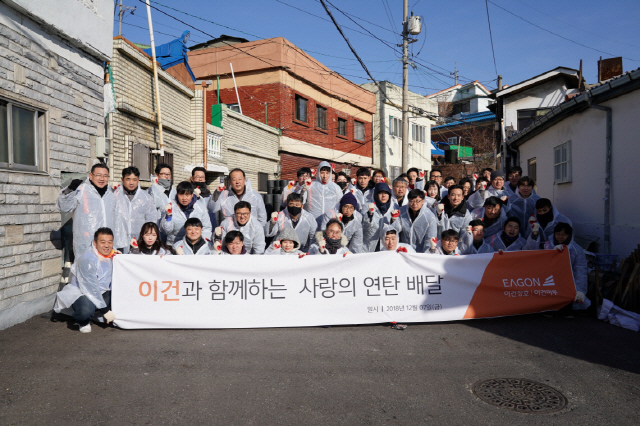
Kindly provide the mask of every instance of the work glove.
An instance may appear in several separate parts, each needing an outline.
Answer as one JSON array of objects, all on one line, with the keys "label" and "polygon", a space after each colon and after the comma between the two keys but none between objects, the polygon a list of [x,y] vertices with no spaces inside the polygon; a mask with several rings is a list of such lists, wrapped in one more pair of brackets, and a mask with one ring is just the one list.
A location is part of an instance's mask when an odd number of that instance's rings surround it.
[{"label": "work glove", "polygon": [[562,244],[558,244],[560,245],[557,245],[553,248],[555,249],[559,252],[562,253],[564,250],[566,246]]},{"label": "work glove", "polygon": [[273,243],[273,247],[276,251],[277,250],[281,248],[281,245],[280,240],[278,240]]},{"label": "work glove", "polygon": [[353,187],[349,189],[349,192],[353,195],[355,195],[355,191],[356,191],[354,187]]},{"label": "work glove", "polygon": [[528,222],[530,225],[531,226],[533,227],[533,224],[537,222],[537,220],[533,214],[529,219]]},{"label": "work glove", "polygon": [[287,189],[292,189],[294,187],[295,183],[294,181],[289,181],[287,187]]},{"label": "work glove", "polygon": [[271,216],[271,220],[272,220],[274,224],[275,222],[276,224],[277,220],[279,213],[277,212],[272,212]]},{"label": "work glove", "polygon": [[83,183],[83,180],[81,179],[75,179],[71,181],[71,182],[68,186],[69,189],[73,191],[75,191],[79,186],[79,185]]},{"label": "work glove", "polygon": [[438,216],[442,215],[442,214],[444,210],[444,204],[440,203],[437,206],[437,212]]},{"label": "work glove", "polygon": [[223,192],[226,188],[224,184],[225,183],[220,183],[217,189],[219,193],[220,192]]},{"label": "work glove", "polygon": [[314,177],[315,178],[317,170],[318,169],[313,168],[312,170],[311,168],[312,177]]},{"label": "work glove", "polygon": [[131,247],[138,248],[138,245],[137,240],[134,236],[131,240],[130,245]]},{"label": "work glove", "polygon": [[499,198],[501,199],[503,203],[506,203],[508,199],[508,197],[507,196],[503,196]]},{"label": "work glove", "polygon": [[107,324],[108,324],[115,320],[116,318],[115,314],[110,310],[109,311],[103,314],[103,316]]},{"label": "work glove", "polygon": [[167,214],[167,216],[171,216],[172,214],[172,203],[170,203],[165,206],[165,210]]},{"label": "work glove", "polygon": [[487,182],[482,182],[480,187],[479,190],[480,191],[484,191],[480,193],[483,194],[486,189],[487,185]]},{"label": "work glove", "polygon": [[200,188],[196,187],[194,190],[194,195],[195,193],[196,197],[200,198],[201,192]]},{"label": "work glove", "polygon": [[110,257],[112,259],[117,255],[122,254],[122,252],[118,250],[113,250]]},{"label": "work glove", "polygon": [[157,186],[159,183],[159,178],[156,176],[154,176],[153,183],[155,183]]},{"label": "work glove", "polygon": [[354,186],[356,186],[357,182],[357,179],[356,178],[352,178],[351,180],[351,184]]},{"label": "work glove", "polygon": [[114,191],[114,192],[122,185],[120,184],[114,184],[112,187],[112,191]]},{"label": "work glove", "polygon": [[309,188],[310,187],[312,183],[312,179],[307,179],[305,182],[305,187],[302,189],[306,189],[305,190]]},{"label": "work glove", "polygon": [[538,222],[534,222],[532,225],[532,233],[536,234],[538,233],[540,228],[540,224]]},{"label": "work glove", "polygon": [[477,180],[478,179],[478,175],[479,174],[475,173],[472,175],[474,180]]},{"label": "work glove", "polygon": [[406,247],[402,247],[402,246],[397,248],[396,252],[401,253],[408,253],[408,251]]},{"label": "work glove", "polygon": [[583,292],[579,291],[577,291],[576,294],[574,301],[581,304],[584,303],[585,299],[585,295]]},{"label": "work glove", "polygon": [[326,245],[326,241],[324,238],[320,241],[320,245],[319,245],[321,253],[324,253],[325,251]]},{"label": "work glove", "polygon": [[343,215],[341,213],[337,213],[336,218],[340,221],[342,221]]},{"label": "work glove", "polygon": [[221,248],[222,244],[219,240],[215,242],[213,246],[217,254],[219,254],[221,252]]},{"label": "work glove", "polygon": [[369,214],[373,214],[375,210],[375,203],[369,203],[368,208],[368,210]]},{"label": "work glove", "polygon": [[183,246],[180,246],[176,248],[176,251],[175,249],[177,255],[184,255],[184,253]]},{"label": "work glove", "polygon": [[430,240],[430,248],[432,249],[436,249],[437,245],[437,239],[436,237],[432,237]]},{"label": "work glove", "polygon": [[504,250],[503,249],[499,249],[498,252],[498,254],[502,255],[504,254]]},{"label": "work glove", "polygon": [[393,220],[397,219],[400,215],[400,211],[396,209],[395,209],[391,211],[391,216]]},{"label": "work glove", "polygon": [[424,172],[426,171],[420,171],[419,174],[419,178],[422,179],[424,178],[426,173]]},{"label": "work glove", "polygon": [[469,225],[466,227],[466,231],[471,234],[472,232],[472,227],[473,226]]},{"label": "work glove", "polygon": [[215,228],[215,233],[216,237],[220,238],[223,230],[223,227],[221,226]]},{"label": "work glove", "polygon": [[298,256],[300,258],[302,258],[308,254],[306,253],[299,253]]}]

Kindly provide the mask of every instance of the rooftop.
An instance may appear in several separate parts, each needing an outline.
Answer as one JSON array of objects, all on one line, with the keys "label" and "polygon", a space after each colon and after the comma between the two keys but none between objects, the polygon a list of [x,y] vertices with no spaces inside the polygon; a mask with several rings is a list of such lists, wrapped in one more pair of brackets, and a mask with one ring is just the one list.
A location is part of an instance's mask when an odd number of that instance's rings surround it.
[{"label": "rooftop", "polygon": [[470,113],[469,114],[461,113],[460,119],[455,120],[449,123],[437,126],[432,127],[432,129],[442,129],[456,126],[471,122],[478,123],[478,122],[491,121],[495,120],[496,115],[490,111],[482,111],[484,112]]}]

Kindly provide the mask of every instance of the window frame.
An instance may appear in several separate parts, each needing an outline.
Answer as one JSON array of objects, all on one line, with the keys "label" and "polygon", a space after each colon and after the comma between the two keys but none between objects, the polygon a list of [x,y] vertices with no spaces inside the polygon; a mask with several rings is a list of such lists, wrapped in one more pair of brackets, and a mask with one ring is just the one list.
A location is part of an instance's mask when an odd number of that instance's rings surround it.
[{"label": "window frame", "polygon": [[[571,139],[559,145],[554,146],[553,156],[554,174],[554,184],[572,183],[572,172],[571,149]],[[563,174],[562,166],[566,164],[566,174]],[[565,157],[563,162],[562,155],[564,149]],[[560,153],[561,157],[558,162],[558,159],[557,153]]]},{"label": "window frame", "polygon": [[448,137],[447,139],[447,142],[452,145],[457,145],[458,143],[458,137],[456,136],[452,137]]},{"label": "window frame", "polygon": [[[328,108],[327,108],[322,105],[316,103],[316,128],[321,129],[319,130],[327,131],[328,129],[327,120],[328,112]],[[324,126],[325,127],[321,126],[321,121],[320,119],[322,114],[319,113],[324,110]]]},{"label": "window frame", "polygon": [[[0,161],[0,170],[23,172],[47,173],[48,169],[48,146],[47,142],[48,138],[48,116],[46,110],[35,106],[6,97],[0,95],[0,103],[6,105],[6,125],[7,161]],[[22,164],[14,162],[13,141],[13,107],[22,109],[33,113],[34,155],[34,159],[35,165]]]},{"label": "window frame", "polygon": [[[348,138],[348,119],[340,117],[338,117],[337,120],[338,124],[337,129],[337,136],[339,137]],[[341,123],[344,123],[344,134],[342,133],[341,132]]]},{"label": "window frame", "polygon": [[[305,124],[309,124],[309,99],[302,96],[297,93],[294,98],[294,120]],[[304,120],[300,118],[299,101],[304,101]]]},{"label": "window frame", "polygon": [[412,141],[414,141],[420,143],[426,143],[426,126],[423,126],[418,124],[412,123],[411,126],[412,137]]},{"label": "window frame", "polygon": [[[364,121],[354,120],[354,130],[353,137],[354,141],[362,142],[366,142],[366,127]],[[362,139],[359,139],[357,133],[357,126],[358,124],[362,125],[362,129],[363,137]]]},{"label": "window frame", "polygon": [[532,179],[537,182],[537,157],[533,157],[527,160],[527,172],[528,170],[527,176],[528,176]]},{"label": "window frame", "polygon": [[403,132],[402,119],[389,115],[389,135],[393,137],[403,138],[402,137],[402,130]]},{"label": "window frame", "polygon": [[[531,125],[540,117],[544,115],[549,112],[551,108],[531,108],[527,109],[521,109],[516,111],[517,117],[517,131],[519,132],[523,130]],[[521,117],[521,113],[533,113],[532,117]],[[525,120],[532,120],[525,126],[521,127],[520,123]]]}]

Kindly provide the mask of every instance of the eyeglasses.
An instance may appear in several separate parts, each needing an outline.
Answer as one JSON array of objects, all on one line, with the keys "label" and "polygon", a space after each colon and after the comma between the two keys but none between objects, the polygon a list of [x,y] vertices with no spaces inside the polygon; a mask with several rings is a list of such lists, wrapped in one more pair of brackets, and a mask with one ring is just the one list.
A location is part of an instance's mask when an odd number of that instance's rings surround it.
[{"label": "eyeglasses", "polygon": [[251,213],[250,212],[246,213],[242,213],[236,212],[235,215],[237,216],[246,217],[250,216]]},{"label": "eyeglasses", "polygon": [[409,200],[409,204],[420,204],[424,202],[424,200],[420,198],[416,198],[416,199]]},{"label": "eyeglasses", "polygon": [[329,236],[336,236],[341,234],[341,230],[326,230],[325,233]]},{"label": "eyeglasses", "polygon": [[440,178],[443,176],[441,175],[431,175],[432,178]]},{"label": "eyeglasses", "polygon": [[93,176],[99,179],[104,178],[108,179],[109,178],[109,174],[93,174]]},{"label": "eyeglasses", "polygon": [[341,208],[344,210],[349,211],[354,211],[355,209],[355,207],[351,205],[345,205]]},{"label": "eyeglasses", "polygon": [[169,178],[171,177],[171,173],[159,173],[158,176],[161,177],[165,178]]}]

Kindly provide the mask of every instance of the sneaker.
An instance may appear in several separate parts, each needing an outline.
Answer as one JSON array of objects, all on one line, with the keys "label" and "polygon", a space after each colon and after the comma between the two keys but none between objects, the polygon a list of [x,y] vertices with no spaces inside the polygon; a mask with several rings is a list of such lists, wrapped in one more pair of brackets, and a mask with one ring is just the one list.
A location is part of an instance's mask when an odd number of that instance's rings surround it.
[{"label": "sneaker", "polygon": [[82,326],[79,327],[79,331],[82,333],[90,333],[91,331],[91,326],[88,322],[86,325]]}]

